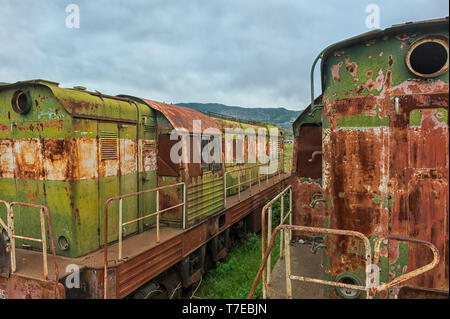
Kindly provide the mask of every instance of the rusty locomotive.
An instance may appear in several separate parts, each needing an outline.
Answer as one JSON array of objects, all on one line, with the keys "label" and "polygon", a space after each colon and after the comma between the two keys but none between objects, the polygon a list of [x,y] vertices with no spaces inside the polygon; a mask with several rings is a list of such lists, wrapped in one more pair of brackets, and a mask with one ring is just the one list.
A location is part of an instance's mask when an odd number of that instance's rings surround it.
[{"label": "rusty locomotive", "polygon": [[[261,163],[249,163],[249,133],[232,135],[232,152],[243,151],[245,160],[227,163],[223,161],[173,162],[170,151],[177,142],[185,145],[192,157],[196,138],[200,138],[202,148],[210,141],[198,136],[193,120],[200,121],[202,130],[213,129],[223,132],[228,128],[246,130],[271,129],[273,125],[204,114],[190,109],[126,95],[111,96],[77,87],[70,89],[60,88],[58,83],[42,80],[34,80],[0,85],[0,231],[0,295],[5,298],[135,298],[152,297],[160,293],[168,297],[179,296],[182,287],[187,288],[200,279],[208,264],[224,258],[234,235],[250,229],[257,231],[260,207],[286,180],[287,174],[282,160],[271,174],[260,174]],[[280,134],[272,143],[267,135],[266,151],[273,147],[283,155],[283,139]],[[170,139],[174,129],[185,129],[186,138]],[[69,275],[79,274],[79,283],[67,284]],[[223,159],[226,148],[223,141],[219,157]]]},{"label": "rusty locomotive", "polygon": [[[311,104],[295,121],[293,127],[295,138],[293,166],[293,223],[302,226],[358,232],[368,239],[369,251],[365,251],[363,240],[340,233],[333,234],[317,231],[315,240],[322,242],[323,272],[324,296],[330,298],[356,298],[365,296],[364,290],[373,297],[390,298],[448,297],[449,273],[449,190],[448,181],[449,163],[448,102],[449,80],[449,39],[447,18],[395,25],[387,29],[372,31],[332,45],[323,50],[314,62],[311,73]],[[315,64],[321,59],[321,73],[322,93],[314,99],[313,77]],[[367,269],[367,255],[375,255],[376,277],[368,277],[374,269]],[[434,268],[416,277],[410,274],[428,263],[433,263]],[[312,237],[299,228],[292,231],[297,236]],[[348,286],[336,286],[335,282],[354,286]],[[436,247],[435,254],[429,247]]]}]

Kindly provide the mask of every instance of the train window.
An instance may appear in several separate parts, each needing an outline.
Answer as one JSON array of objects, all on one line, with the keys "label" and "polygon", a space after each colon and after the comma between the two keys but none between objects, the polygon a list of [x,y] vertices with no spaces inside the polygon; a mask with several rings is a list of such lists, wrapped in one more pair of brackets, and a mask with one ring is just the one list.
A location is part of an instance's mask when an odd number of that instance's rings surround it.
[{"label": "train window", "polygon": [[297,166],[297,175],[300,177],[317,178],[321,178],[322,174],[322,127],[316,124],[304,124],[299,127],[298,143]]},{"label": "train window", "polygon": [[172,162],[170,155],[170,151],[175,144],[179,142],[179,140],[171,140],[169,134],[160,134],[158,138],[157,166],[157,174],[160,176],[169,176],[178,177],[180,173],[180,168],[178,163]]},{"label": "train window", "polygon": [[12,103],[12,107],[15,112],[19,114],[24,114],[28,113],[31,108],[31,101],[25,91],[17,90],[13,95],[11,103]]},{"label": "train window", "polygon": [[418,76],[428,78],[435,77],[440,75],[448,70],[449,62],[449,48],[448,39],[437,36],[423,38],[417,41],[412,44],[407,53],[406,60],[406,64],[411,72]]},{"label": "train window", "polygon": [[[203,153],[201,157],[202,162],[201,164],[202,168],[202,172],[213,172],[213,173],[221,170],[222,169],[222,165],[220,161],[216,162],[213,157],[212,159],[211,157],[211,163],[205,162],[204,160]],[[215,155],[214,152],[214,148],[213,144],[214,136],[210,136],[209,140],[202,139],[201,142],[201,151],[209,152],[209,155],[212,157]],[[219,147],[221,147],[220,144]]]}]

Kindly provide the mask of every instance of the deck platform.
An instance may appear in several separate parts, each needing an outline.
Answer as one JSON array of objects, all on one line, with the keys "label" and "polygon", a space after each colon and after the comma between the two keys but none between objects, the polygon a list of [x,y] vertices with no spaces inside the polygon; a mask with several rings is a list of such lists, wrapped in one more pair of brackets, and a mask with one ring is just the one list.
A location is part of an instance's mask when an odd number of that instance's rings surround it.
[{"label": "deck platform", "polygon": [[[291,271],[292,275],[304,276],[313,278],[322,279],[322,270],[323,254],[321,249],[315,254],[311,253],[311,244],[302,244],[297,241],[290,243],[291,263]],[[286,299],[286,285],[285,258],[280,258],[275,265],[271,273],[271,279],[267,297],[270,299]],[[304,282],[296,280],[292,280],[292,299],[322,299],[324,286],[320,284],[314,283]]]}]

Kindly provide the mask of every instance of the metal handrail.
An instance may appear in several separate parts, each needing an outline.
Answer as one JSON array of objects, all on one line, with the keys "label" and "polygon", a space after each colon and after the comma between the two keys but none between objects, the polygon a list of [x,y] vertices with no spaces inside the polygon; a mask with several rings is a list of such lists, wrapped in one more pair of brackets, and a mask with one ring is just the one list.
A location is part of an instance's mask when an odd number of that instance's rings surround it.
[{"label": "metal handrail", "polygon": [[[252,169],[263,166],[270,165],[267,163],[262,164],[258,164],[248,167],[243,167],[231,170],[225,172],[223,176],[224,184],[223,182],[224,188],[224,203],[226,207],[227,190],[237,188],[238,190],[238,199],[240,202],[241,185],[249,184],[250,193],[251,195],[253,182],[257,181],[259,187],[263,178],[264,180],[264,175],[262,178],[258,169],[257,177],[253,178],[252,175]],[[237,177],[238,179],[238,183],[227,187],[227,180],[226,178],[227,174],[243,171],[247,171],[245,170],[250,170],[250,178],[245,180],[241,182],[241,176],[239,173]],[[269,180],[269,176],[274,176],[278,175],[279,180],[281,177],[281,172],[285,173],[285,164],[290,161],[290,158],[284,157],[281,161],[282,163],[278,169],[274,173],[270,174],[265,174],[266,184],[268,184]],[[272,181],[275,182],[275,180]]]},{"label": "metal handrail", "polygon": [[310,232],[320,232],[341,235],[345,235],[357,237],[364,241],[365,249],[366,271],[366,286],[352,285],[338,282],[328,281],[307,277],[291,275],[290,266],[289,234],[285,232],[286,278],[286,295],[288,299],[292,298],[291,280],[296,280],[305,281],[346,288],[362,290],[366,291],[367,298],[370,298],[370,289],[368,283],[370,282],[371,268],[371,248],[370,243],[367,237],[361,233],[354,231],[339,230],[333,229],[292,225],[278,225],[275,229],[271,237],[267,250],[264,255],[256,277],[254,281],[250,292],[248,296],[248,300],[252,298],[256,289],[259,280],[264,270],[276,237],[277,233],[283,229],[293,231],[291,230],[296,230]]},{"label": "metal handrail", "polygon": [[438,264],[440,259],[439,252],[435,245],[427,241],[399,236],[393,235],[380,236],[375,243],[374,248],[374,257],[373,264],[378,264],[379,260],[380,252],[381,242],[385,240],[395,240],[399,241],[415,243],[420,244],[427,246],[431,250],[433,254],[433,258],[432,262],[415,270],[409,272],[402,275],[387,283],[384,283],[372,291],[373,296],[378,292],[388,289],[393,286],[417,276],[430,270],[434,268]]},{"label": "metal handrail", "polygon": [[[104,208],[104,299],[107,299],[107,275],[108,261],[107,257],[108,251],[108,205],[115,200],[119,200],[119,228],[118,243],[119,249],[118,256],[118,260],[122,260],[122,226],[156,215],[156,230],[157,244],[160,240],[160,233],[159,229],[160,223],[160,214],[175,208],[183,206],[183,229],[186,229],[186,186],[184,182],[180,182],[132,193],[110,197],[105,201]],[[122,223],[123,203],[122,199],[151,192],[156,192],[156,211],[145,216],[141,217]],[[159,210],[159,191],[166,188],[179,186],[183,184],[183,202],[165,209]]]},{"label": "metal handrail", "polygon": [[[264,254],[262,261],[248,297],[248,300],[252,298],[256,289],[258,282],[267,266],[277,233],[282,230],[287,229],[292,232],[292,230],[296,230],[316,233],[317,232],[340,235],[345,235],[357,237],[363,240],[365,248],[366,280],[365,286],[359,285],[354,285],[301,276],[291,275],[290,259],[289,236],[285,231],[286,281],[286,297],[291,300],[292,294],[291,280],[296,280],[310,282],[337,287],[340,287],[365,291],[367,299],[371,299],[379,292],[411,279],[432,269],[439,263],[440,256],[438,250],[435,245],[427,241],[393,235],[382,236],[377,239],[374,245],[374,254],[372,264],[371,261],[371,248],[369,239],[361,233],[353,231],[341,230],[293,225],[278,225],[271,237],[267,250]],[[371,280],[379,274],[373,272],[373,266],[378,264],[379,261],[381,242],[389,239],[421,244],[430,248],[433,254],[433,261],[424,266],[398,277],[390,282],[381,284]],[[263,293],[265,288],[263,282]]]},{"label": "metal handrail", "polygon": [[[10,242],[11,273],[15,273],[17,269],[15,240],[16,238],[26,240],[38,242],[42,243],[43,267],[43,272],[44,280],[49,280],[47,257],[47,233],[45,227],[45,215],[47,218],[47,226],[51,245],[51,249],[54,261],[55,273],[55,280],[54,297],[57,298],[59,294],[58,288],[59,276],[59,268],[58,268],[53,234],[49,210],[47,206],[22,202],[13,202],[9,203],[3,200],[0,200],[6,207],[7,211],[7,221],[8,225],[6,226],[4,222],[0,219],[2,226],[7,230]],[[15,230],[13,206],[23,206],[35,208],[40,208],[41,239],[17,235],[15,234]]]},{"label": "metal handrail", "polygon": [[[282,225],[289,215],[290,219],[288,224],[292,224],[292,185],[289,185],[275,197],[264,206],[261,213],[261,223],[262,245],[262,257],[264,258],[265,253],[266,241],[266,232],[265,228],[266,222],[266,212],[268,209],[268,216],[267,220],[268,226],[267,235],[269,239],[272,234],[272,206],[281,196],[281,204],[280,225]],[[271,256],[271,252],[269,254],[266,267],[264,271],[263,282],[263,296],[265,299],[267,292],[267,287],[270,282],[270,274]],[[284,194],[289,190],[289,210],[284,217]],[[280,241],[280,258],[282,258],[282,235]],[[266,271],[268,267],[269,271]]]}]

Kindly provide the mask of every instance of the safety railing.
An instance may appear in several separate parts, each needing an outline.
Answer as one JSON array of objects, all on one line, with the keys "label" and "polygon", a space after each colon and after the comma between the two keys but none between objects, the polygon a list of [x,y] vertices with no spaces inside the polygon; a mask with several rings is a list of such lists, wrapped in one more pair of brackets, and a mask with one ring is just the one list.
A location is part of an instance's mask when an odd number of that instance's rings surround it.
[{"label": "safety railing", "polygon": [[[156,216],[156,242],[160,243],[160,215],[163,213],[179,207],[183,207],[182,215],[183,223],[183,229],[186,229],[186,186],[184,182],[180,182],[132,193],[111,197],[106,200],[104,206],[104,280],[104,298],[107,299],[107,279],[108,257],[108,207],[112,202],[117,200],[119,201],[118,244],[118,261],[122,260],[122,251],[123,241],[122,230],[123,226],[128,225],[153,216]],[[129,221],[123,222],[123,199],[152,192],[156,192],[156,211],[141,217]],[[182,186],[183,199],[181,203],[159,210],[159,198],[160,190],[172,187],[177,187]]]},{"label": "safety railing", "polygon": [[374,248],[374,257],[373,264],[377,265],[379,261],[381,243],[385,240],[395,240],[397,241],[414,243],[423,245],[427,247],[431,250],[433,254],[433,258],[432,262],[415,270],[411,271],[400,276],[387,283],[384,283],[372,290],[372,295],[374,295],[378,292],[385,290],[400,283],[415,277],[428,271],[434,268],[439,262],[440,257],[438,249],[431,243],[427,241],[399,236],[393,235],[380,236],[375,243]]},{"label": "safety railing", "polygon": [[[267,213],[267,238],[271,238],[272,232],[272,207],[275,202],[280,199],[280,225],[284,224],[284,223],[289,216],[289,224],[292,224],[292,187],[293,186],[289,185],[275,197],[264,206],[262,210],[261,217],[262,250],[262,256],[264,257],[266,249],[266,211]],[[268,286],[270,282],[271,253],[269,253],[266,267],[264,272],[263,279],[263,297],[266,298]],[[284,195],[289,191],[289,208],[288,212],[284,215]],[[280,237],[280,258],[284,257],[283,256],[283,236]],[[280,233],[283,234],[283,229]]]},{"label": "safety railing", "polygon": [[[286,299],[292,299],[292,286],[291,281],[296,280],[350,289],[360,290],[366,292],[366,296],[369,300],[376,295],[376,293],[394,286],[419,275],[434,268],[439,262],[439,253],[436,247],[431,243],[426,241],[391,235],[379,237],[375,243],[373,264],[372,262],[370,240],[361,233],[354,231],[332,229],[294,225],[278,225],[272,235],[269,244],[266,250],[249,294],[248,299],[252,299],[258,283],[265,269],[278,232],[282,230],[286,230],[290,231],[295,230],[316,233],[323,233],[356,237],[364,242],[365,256],[365,266],[366,278],[365,285],[355,285],[301,276],[292,275],[291,270],[290,247],[289,248],[290,234],[285,231],[284,235],[285,243],[286,290]],[[379,257],[381,242],[386,239],[390,239],[409,242],[422,244],[430,248],[433,253],[433,261],[426,265],[408,273],[404,274],[390,282],[379,285],[377,278],[379,278],[379,268],[373,266],[379,263]],[[264,283],[263,285],[263,294],[264,292]]]},{"label": "safety railing", "polygon": [[[8,235],[10,242],[11,273],[15,273],[17,270],[16,255],[15,239],[20,239],[29,241],[40,242],[42,245],[43,267],[43,274],[44,280],[49,280],[49,275],[47,257],[47,233],[45,225],[45,216],[47,219],[47,224],[52,253],[54,261],[55,273],[55,299],[58,295],[58,289],[57,287],[59,279],[59,271],[57,263],[55,247],[51,222],[50,215],[48,207],[41,205],[22,202],[13,202],[9,203],[1,199],[0,202],[5,205],[7,213],[7,225],[0,219],[3,228],[7,230]],[[40,218],[41,238],[34,238],[16,234],[15,229],[13,206],[22,206],[40,209]]]},{"label": "safety railing", "polygon": [[[227,194],[228,190],[233,189],[237,189],[238,200],[241,201],[241,190],[242,186],[248,186],[249,190],[249,195],[252,196],[252,186],[257,183],[259,188],[261,185],[261,181],[265,181],[268,186],[270,178],[277,176],[279,181],[281,178],[281,174],[284,174],[286,171],[286,163],[290,163],[290,158],[285,157],[281,160],[281,164],[274,173],[268,174],[261,174],[259,168],[257,171],[256,176],[253,176],[253,169],[256,168],[271,165],[267,163],[263,164],[258,164],[246,167],[239,168],[227,171],[226,170],[223,177],[224,181],[223,185],[224,197],[224,203],[226,207]],[[227,185],[227,175],[231,174],[238,172],[237,177],[237,183],[233,183],[232,185]],[[241,172],[249,171],[249,178],[244,178],[242,181]],[[275,183],[276,179],[272,179],[272,183]],[[246,176],[246,172],[244,175]]]}]

